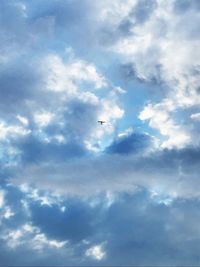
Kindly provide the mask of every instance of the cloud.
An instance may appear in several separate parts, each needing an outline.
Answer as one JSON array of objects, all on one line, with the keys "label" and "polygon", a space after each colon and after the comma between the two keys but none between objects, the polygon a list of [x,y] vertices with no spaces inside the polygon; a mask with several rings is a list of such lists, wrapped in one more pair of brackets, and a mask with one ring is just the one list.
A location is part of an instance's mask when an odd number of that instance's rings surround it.
[{"label": "cloud", "polygon": [[0,193],[0,208],[2,208],[4,204],[4,194],[5,194],[3,190],[1,190]]},{"label": "cloud", "polygon": [[130,129],[126,132],[119,135],[117,139],[113,141],[113,143],[105,150],[109,153],[118,154],[123,154],[127,155],[133,153],[135,154],[140,153],[144,154],[144,153],[148,151],[148,149],[153,149],[153,138],[147,134],[140,133],[136,133]]},{"label": "cloud", "polygon": [[7,1],[3,0],[0,4],[1,14],[0,39],[1,37],[0,52],[0,61],[1,63],[8,62],[17,56],[18,53],[23,54],[23,53],[22,49],[20,52],[20,46],[26,47],[26,49],[31,38],[26,22],[26,14],[25,5],[19,1],[11,2],[13,1]]},{"label": "cloud", "polygon": [[197,0],[187,1],[189,0],[180,1],[176,0],[175,2],[174,0],[174,11],[179,13],[183,13],[189,11],[191,10],[189,9],[199,10],[200,6],[199,7],[199,2]]},{"label": "cloud", "polygon": [[200,119],[200,113],[195,113],[190,116],[191,118],[191,119],[199,121]]},{"label": "cloud", "polygon": [[[195,0],[187,1],[141,0],[64,1],[34,0],[7,1],[1,0],[0,5],[0,99],[0,161],[1,165],[0,200],[0,256],[2,265],[60,265],[77,266],[112,265],[195,265],[199,263],[199,161],[200,157],[199,140],[199,105],[200,101],[199,92],[199,2]],[[139,120],[141,127],[136,132],[134,126]],[[98,120],[106,120],[104,125],[97,124]],[[122,72],[120,77],[116,74],[118,67]],[[153,92],[147,92],[148,88],[153,88]],[[141,81],[143,89],[139,91]]]},{"label": "cloud", "polygon": [[133,17],[133,23],[135,19],[135,23],[143,23],[150,18],[151,15],[156,8],[157,6],[157,1],[153,0],[148,1],[144,0],[142,1],[138,1],[136,5],[133,9],[131,13],[132,19]]},{"label": "cloud", "polygon": [[94,258],[96,260],[101,261],[105,256],[105,252],[103,252],[102,247],[101,245],[96,245],[92,247],[87,250],[86,249],[86,253],[85,255],[89,257]]},{"label": "cloud", "polygon": [[191,140],[190,134],[184,125],[178,125],[173,119],[171,115],[171,114],[175,109],[176,111],[175,105],[174,107],[173,102],[168,99],[166,99],[161,103],[153,105],[152,104],[148,104],[143,110],[140,114],[139,117],[142,121],[147,120],[149,120],[149,125],[153,128],[157,129],[160,131],[161,135],[168,138],[166,141],[163,141],[161,147],[173,148],[174,147],[182,148],[190,144]]},{"label": "cloud", "polygon": [[[154,9],[143,23],[133,23],[129,30],[129,34],[125,36],[120,36],[111,46],[114,51],[118,54],[123,63],[131,64],[136,77],[145,81],[160,80],[165,86],[164,97],[160,99],[157,103],[150,103],[141,113],[140,118],[145,118],[144,113],[151,108],[152,116],[148,118],[150,127],[159,130],[160,134],[166,136],[167,140],[164,141],[163,146],[172,147],[182,147],[193,143],[195,132],[192,128],[188,129],[187,125],[181,125],[180,120],[176,122],[176,112],[183,113],[183,110],[188,110],[192,107],[196,107],[199,103],[199,92],[198,88],[199,80],[199,53],[197,47],[199,37],[197,27],[199,19],[196,1],[192,1],[190,5],[188,1],[180,1],[165,3],[165,1],[159,1],[151,7]],[[185,6],[187,12],[173,12],[175,7],[176,10],[179,6]],[[162,122],[158,120],[162,115],[166,117]],[[133,21],[136,16],[133,11]],[[170,109],[166,103],[170,103]],[[193,18],[192,22],[190,19],[191,15]],[[186,21],[191,21],[191,23],[186,23]],[[195,123],[190,120],[190,124]]]},{"label": "cloud", "polygon": [[12,183],[17,184],[27,183],[27,177],[29,183],[46,190],[54,191],[60,194],[65,194],[84,197],[92,195],[96,193],[108,191],[113,192],[135,192],[139,187],[172,198],[181,198],[186,199],[200,196],[199,195],[198,170],[199,160],[199,148],[188,148],[180,150],[173,149],[169,150],[156,150],[146,154],[132,154],[125,157],[123,153],[119,154],[104,154],[94,157],[92,154],[78,159],[78,161],[52,162],[52,160],[46,161],[42,161],[38,164],[27,164],[23,168],[15,170],[10,176]]},{"label": "cloud", "polygon": [[[156,197],[145,190],[140,190],[132,194],[115,194],[111,204],[107,205],[109,200],[105,194],[94,195],[90,198],[82,199],[64,197],[60,204],[67,206],[64,212],[60,210],[56,202],[52,205],[40,204],[37,200],[29,199],[22,193],[23,200],[27,201],[30,212],[29,218],[25,217],[21,221],[17,221],[17,228],[5,223],[1,226],[0,236],[1,254],[2,261],[7,267],[12,261],[16,264],[36,265],[53,263],[54,265],[58,265],[63,262],[67,265],[77,265],[84,264],[88,266],[99,265],[104,266],[108,265],[125,264],[132,262],[142,265],[146,264],[159,265],[160,263],[181,265],[186,263],[190,265],[198,262],[198,245],[199,229],[198,225],[199,215],[199,204],[197,200],[193,199],[184,200],[178,199],[174,199],[170,204],[160,200]],[[20,214],[24,212],[22,207],[18,206],[16,212]],[[16,206],[20,199],[13,198],[9,205],[13,202]],[[16,224],[16,218],[10,217],[11,222]],[[27,257],[19,257],[26,252]],[[38,195],[43,194],[39,190]],[[9,187],[5,190],[9,191]],[[146,257],[142,257],[145,253]]]},{"label": "cloud", "polygon": [[[115,122],[123,116],[124,111],[119,105],[118,94],[113,85],[109,93],[98,96],[97,90],[108,90],[108,84],[105,77],[98,72],[94,65],[75,57],[65,60],[59,56],[50,54],[39,59],[37,56],[27,64],[19,61],[14,61],[12,66],[6,63],[3,67],[0,93],[2,97],[2,106],[1,111],[2,121],[1,125],[2,131],[2,146],[9,147],[4,157],[7,161],[13,160],[13,155],[24,162],[44,159],[47,155],[55,159],[68,158],[71,156],[79,156],[87,153],[87,149],[93,149],[93,144],[97,143],[102,137],[112,135],[114,128]],[[98,119],[106,119],[108,123],[108,127],[100,127],[97,123]]]},{"label": "cloud", "polygon": [[43,61],[41,67],[45,74],[47,79],[46,84],[47,90],[58,92],[64,92],[68,93],[68,95],[72,94],[76,94],[78,90],[78,86],[81,82],[85,82],[89,84],[91,83],[94,87],[98,89],[106,86],[106,79],[101,75],[97,71],[94,65],[74,58],[74,60],[68,64],[65,64],[59,56],[55,55],[49,55]]}]

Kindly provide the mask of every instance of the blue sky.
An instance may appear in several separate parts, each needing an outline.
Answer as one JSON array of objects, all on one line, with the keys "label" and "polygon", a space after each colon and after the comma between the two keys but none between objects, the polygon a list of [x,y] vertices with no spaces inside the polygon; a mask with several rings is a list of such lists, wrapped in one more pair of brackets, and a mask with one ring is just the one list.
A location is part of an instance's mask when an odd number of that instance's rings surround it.
[{"label": "blue sky", "polygon": [[[200,59],[199,42],[200,4],[199,0],[100,0],[0,0],[0,166],[0,266],[165,266],[169,265],[194,266],[200,265],[199,247],[200,243],[200,230],[199,226],[200,212],[200,176],[200,140],[199,136],[200,124]],[[100,125],[97,120],[105,120],[106,124]]]}]

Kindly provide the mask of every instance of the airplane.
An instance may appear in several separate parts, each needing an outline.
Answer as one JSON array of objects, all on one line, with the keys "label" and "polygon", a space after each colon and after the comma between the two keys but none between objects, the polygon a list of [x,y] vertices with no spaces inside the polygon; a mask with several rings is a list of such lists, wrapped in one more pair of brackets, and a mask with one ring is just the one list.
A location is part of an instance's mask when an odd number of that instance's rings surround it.
[{"label": "airplane", "polygon": [[99,124],[104,125],[102,124],[107,122],[105,121],[99,120],[98,123],[101,123]]}]

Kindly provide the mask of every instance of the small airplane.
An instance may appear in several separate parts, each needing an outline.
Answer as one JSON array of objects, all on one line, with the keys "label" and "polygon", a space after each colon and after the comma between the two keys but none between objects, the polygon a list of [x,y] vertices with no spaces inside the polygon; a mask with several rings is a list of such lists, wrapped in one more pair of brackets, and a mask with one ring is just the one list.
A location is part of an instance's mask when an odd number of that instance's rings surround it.
[{"label": "small airplane", "polygon": [[98,124],[99,122],[102,126],[105,122],[106,124],[106,121],[98,120]]}]

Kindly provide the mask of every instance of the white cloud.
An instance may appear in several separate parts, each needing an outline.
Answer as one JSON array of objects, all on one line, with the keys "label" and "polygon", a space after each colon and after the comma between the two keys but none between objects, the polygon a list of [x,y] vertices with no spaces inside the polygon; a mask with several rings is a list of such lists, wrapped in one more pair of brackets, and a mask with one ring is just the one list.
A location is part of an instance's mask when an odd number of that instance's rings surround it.
[{"label": "white cloud", "polygon": [[190,143],[191,139],[189,134],[186,130],[185,128],[180,125],[177,125],[173,118],[170,114],[176,109],[173,103],[173,102],[168,99],[156,105],[154,105],[150,104],[146,106],[140,114],[139,117],[142,120],[149,120],[149,124],[151,127],[159,130],[162,136],[166,136],[167,138],[168,139],[163,141],[161,147],[166,147],[170,148],[175,147],[181,148]]},{"label": "white cloud", "polygon": [[95,3],[96,7],[98,10],[97,18],[101,23],[105,23],[108,25],[117,25],[129,14],[131,10],[137,2],[138,1],[132,0],[124,0],[123,2],[119,0],[113,1],[108,0],[104,0],[102,1],[97,1],[99,2]]},{"label": "white cloud", "polygon": [[42,69],[44,73],[46,73],[47,77],[46,88],[52,91],[59,92],[64,92],[70,95],[76,94],[79,89],[79,83],[82,82],[92,83],[95,87],[97,89],[104,87],[107,85],[106,79],[102,75],[98,73],[94,65],[79,59],[74,59],[70,62],[65,63],[59,56],[55,55],[49,55],[42,63]]},{"label": "white cloud", "polygon": [[46,248],[46,246],[51,247],[55,249],[59,249],[63,247],[64,247],[67,242],[68,241],[59,241],[51,239],[49,239],[44,235],[46,234],[40,233],[38,234],[36,234],[32,241],[33,243],[33,248],[39,250],[44,249],[42,248]]},{"label": "white cloud", "polygon": [[86,63],[86,62],[80,60],[76,62],[75,62],[68,66],[67,67],[67,73],[72,80],[78,80],[82,81],[91,82],[95,85],[97,89],[100,88],[104,87],[107,85],[104,77],[98,73],[94,65]]},{"label": "white cloud", "polygon": [[0,122],[0,140],[4,140],[10,137],[24,136],[30,134],[31,131],[27,129],[17,125],[7,125],[3,122]]},{"label": "white cloud", "polygon": [[5,219],[9,219],[11,217],[15,215],[15,214],[11,209],[10,207],[6,207],[3,215]]},{"label": "white cloud", "polygon": [[60,143],[64,143],[62,144],[66,143],[65,137],[63,135],[59,134],[54,136],[55,140],[56,140]]},{"label": "white cloud", "polygon": [[191,116],[190,116],[192,120],[199,121],[200,121],[200,113],[193,113],[195,114],[191,114]]},{"label": "white cloud", "polygon": [[16,116],[19,121],[24,125],[27,126],[29,123],[28,119],[25,117],[18,115]]},{"label": "white cloud", "polygon": [[26,247],[30,247],[31,249],[40,250],[46,249],[47,247],[50,248],[59,249],[63,247],[67,244],[67,241],[60,241],[52,239],[48,239],[45,234],[40,231],[38,227],[33,226],[27,223],[23,225],[19,228],[20,229],[7,231],[9,232],[5,234],[0,238],[3,238],[9,247],[14,249],[18,247],[19,246],[26,245]]},{"label": "white cloud", "polygon": [[5,199],[5,194],[4,190],[0,190],[0,208],[3,208]]},{"label": "white cloud", "polygon": [[151,199],[157,203],[167,205],[165,206],[170,206],[173,202],[174,198],[173,196],[169,197],[170,196],[165,196],[165,195],[159,192],[153,191],[152,190],[150,197],[151,195]]},{"label": "white cloud", "polygon": [[105,251],[103,251],[102,245],[96,245],[94,246],[93,246],[86,250],[86,251],[85,255],[99,261],[103,259],[103,257],[104,259],[106,255]]},{"label": "white cloud", "polygon": [[36,124],[40,127],[44,127],[48,125],[53,119],[54,118],[54,114],[50,112],[44,111],[43,112],[34,114],[34,119]]},{"label": "white cloud", "polygon": [[46,191],[42,192],[38,189],[36,188],[32,188],[29,184],[25,183],[24,183],[20,185],[20,190],[25,193],[26,193],[27,199],[30,199],[31,201],[35,201],[40,203],[41,206],[45,205],[50,207],[55,204],[60,205],[61,205],[62,199],[58,194],[54,193],[48,194],[50,193]]},{"label": "white cloud", "polygon": [[15,248],[24,243],[26,243],[26,238],[35,232],[37,233],[39,230],[35,227],[29,224],[23,224],[19,229],[15,230],[8,230],[8,233],[6,234],[4,234],[2,238],[6,241],[7,245],[11,248]]}]

